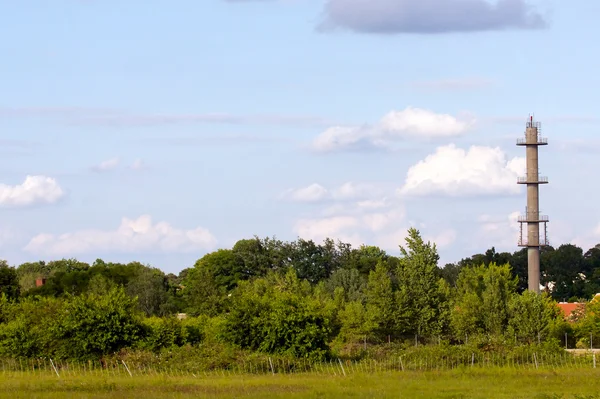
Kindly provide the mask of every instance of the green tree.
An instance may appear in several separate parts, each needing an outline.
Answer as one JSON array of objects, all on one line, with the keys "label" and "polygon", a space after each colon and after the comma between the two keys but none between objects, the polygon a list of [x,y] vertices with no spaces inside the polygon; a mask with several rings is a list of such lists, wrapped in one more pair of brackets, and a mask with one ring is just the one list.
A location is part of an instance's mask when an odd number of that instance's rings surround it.
[{"label": "green tree", "polygon": [[20,295],[20,287],[17,274],[15,268],[9,266],[5,260],[0,260],[0,297],[4,294],[8,299],[12,300],[17,299]]},{"label": "green tree", "polygon": [[142,336],[142,329],[141,318],[137,310],[136,300],[128,296],[122,286],[110,290],[108,295],[87,294],[70,298],[61,309],[57,322],[51,331],[61,345],[57,349],[55,354],[58,358],[85,359],[96,359],[104,355],[116,352],[137,342]]},{"label": "green tree", "polygon": [[524,341],[530,344],[547,339],[552,333],[552,328],[562,321],[562,317],[560,309],[547,293],[537,294],[531,291],[524,291],[522,294],[513,294],[509,301],[509,315],[510,315],[508,332],[509,336],[516,335],[519,340]]},{"label": "green tree", "polygon": [[[211,275],[216,285],[228,291],[236,287],[239,281],[248,279],[251,276],[246,269],[245,261],[240,254],[228,249],[220,249],[205,255],[195,263],[194,268],[207,270],[205,271]],[[239,241],[237,245],[241,245]]]},{"label": "green tree", "polygon": [[329,292],[333,294],[336,288],[343,288],[344,301],[355,301],[364,302],[365,298],[365,291],[367,284],[367,279],[364,278],[357,269],[346,269],[344,268],[334,271],[326,282],[326,286]]},{"label": "green tree", "polygon": [[61,344],[54,333],[57,325],[62,319],[64,301],[51,297],[27,297],[16,303],[8,303],[3,295],[0,300],[3,311],[3,321],[0,325],[0,357],[38,358],[48,356],[54,356]]},{"label": "green tree", "polygon": [[212,316],[216,316],[224,312],[227,307],[227,291],[225,287],[218,284],[215,280],[215,276],[205,267],[200,266],[189,269],[185,277],[182,282],[181,294],[186,312],[193,316],[203,315]]},{"label": "green tree", "polygon": [[584,292],[585,297],[589,299],[593,297],[596,293],[600,293],[600,244],[598,244],[584,253],[584,268],[587,272],[587,279],[586,286]]},{"label": "green tree", "polygon": [[265,277],[241,283],[239,287],[232,292],[230,309],[226,319],[225,334],[227,339],[240,347],[269,353],[286,354],[298,357],[320,359],[326,356],[329,350],[327,343],[331,337],[332,331],[331,327],[333,307],[331,303],[325,303],[313,295],[313,289],[308,282],[298,279],[294,271],[290,270],[284,275],[271,273]]},{"label": "green tree", "polygon": [[298,239],[293,245],[292,260],[292,264],[297,273],[299,278],[305,279],[314,284],[328,278],[334,269],[331,256],[326,256],[323,248],[311,240]]},{"label": "green tree", "polygon": [[509,315],[508,303],[511,297],[515,292],[518,279],[512,276],[511,270],[508,264],[498,266],[494,262],[486,266],[471,267],[463,268],[460,272],[454,296],[451,318],[451,323],[454,331],[461,337],[470,334],[500,335],[508,325]]},{"label": "green tree", "polygon": [[550,291],[553,298],[558,301],[565,301],[582,297],[585,295],[585,284],[590,271],[586,270],[583,254],[583,250],[578,246],[570,244],[565,244],[560,246],[555,250],[542,253],[541,258],[542,284],[553,286]]},{"label": "green tree", "polygon": [[437,264],[439,257],[435,243],[424,242],[418,230],[410,227],[406,241],[406,248],[400,246],[401,255],[399,265],[397,269],[398,291],[398,308],[403,310],[405,322],[402,329],[404,333],[427,335],[437,334],[442,331],[446,317],[441,311],[441,303],[443,299],[439,286],[440,280]]},{"label": "green tree", "polygon": [[341,325],[338,338],[343,342],[350,342],[360,340],[364,337],[368,337],[371,338],[379,326],[378,318],[379,314],[371,309],[370,310],[362,303],[358,301],[352,301],[345,304],[338,314],[339,321]]},{"label": "green tree", "polygon": [[37,278],[48,278],[50,275],[50,269],[43,260],[38,262],[30,262],[24,263],[18,266],[16,270],[19,281],[19,284],[21,288],[21,292],[24,292],[30,289],[35,288],[35,283]]},{"label": "green tree", "polygon": [[246,280],[255,277],[264,276],[271,269],[272,263],[269,250],[259,238],[255,236],[253,239],[243,239],[236,242],[233,247],[232,251],[240,265],[239,273],[239,280]]},{"label": "green tree", "polygon": [[376,326],[373,330],[374,334],[381,340],[394,333],[397,322],[396,318],[398,310],[396,306],[394,293],[390,276],[390,272],[383,262],[379,262],[375,269],[369,275],[367,290],[367,305],[366,309]]},{"label": "green tree", "polygon": [[168,301],[168,285],[165,274],[157,268],[144,267],[138,269],[137,273],[129,282],[126,287],[126,291],[129,296],[137,298],[138,308],[147,316],[165,315],[171,313],[165,308]]}]

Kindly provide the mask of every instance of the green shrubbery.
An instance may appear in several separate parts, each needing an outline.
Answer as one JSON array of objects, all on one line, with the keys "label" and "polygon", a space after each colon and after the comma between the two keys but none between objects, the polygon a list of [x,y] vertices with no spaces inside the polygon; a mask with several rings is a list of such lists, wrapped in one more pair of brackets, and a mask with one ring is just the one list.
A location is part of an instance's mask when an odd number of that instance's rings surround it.
[{"label": "green shrubbery", "polygon": [[136,310],[136,301],[126,295],[122,288],[113,288],[105,295],[88,294],[62,299],[39,297],[28,297],[19,302],[4,302],[5,323],[0,324],[0,354],[4,356],[31,357],[46,357],[80,359],[97,358],[133,344],[143,337],[141,319]]},{"label": "green shrubbery", "polygon": [[[354,251],[344,244],[327,241],[322,247],[303,240],[290,244],[272,240],[241,240],[230,250],[221,250],[205,256],[190,270],[176,278],[134,262],[127,265],[107,264],[99,260],[91,266],[72,260],[57,261],[50,266],[42,263],[28,264],[20,272],[0,263],[0,356],[11,357],[90,360],[115,356],[125,356],[163,362],[200,362],[209,368],[267,356],[287,362],[316,361],[335,358],[426,356],[442,359],[484,353],[515,353],[528,350],[551,351],[563,346],[566,332],[571,346],[590,346],[590,333],[600,338],[600,301],[592,301],[575,323],[567,323],[551,296],[518,291],[519,281],[509,264],[490,262],[462,267],[447,277],[437,268],[438,254],[434,244],[424,242],[416,229],[410,229],[400,257],[392,257],[375,247],[363,247]],[[29,287],[36,272],[49,277],[49,282],[40,288]],[[175,314],[183,310],[188,314],[180,320]]]},{"label": "green shrubbery", "polygon": [[226,315],[225,337],[231,342],[243,348],[269,353],[286,354],[296,357],[324,358],[328,352],[327,342],[331,339],[332,303],[326,299],[322,300],[315,294],[312,286],[305,280],[300,280],[292,270],[282,276],[273,274],[265,278],[256,279],[250,283],[242,283],[231,298],[230,312]]}]

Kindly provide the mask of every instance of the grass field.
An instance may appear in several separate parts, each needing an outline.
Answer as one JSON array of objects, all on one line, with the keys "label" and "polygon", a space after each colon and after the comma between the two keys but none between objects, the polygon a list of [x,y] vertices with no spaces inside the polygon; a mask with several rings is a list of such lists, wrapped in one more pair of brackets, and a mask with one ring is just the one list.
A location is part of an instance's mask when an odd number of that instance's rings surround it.
[{"label": "grass field", "polygon": [[600,369],[586,368],[545,369],[477,368],[464,367],[445,371],[396,371],[368,373],[360,372],[344,375],[321,375],[313,373],[250,375],[171,376],[164,374],[130,376],[124,373],[99,375],[87,374],[64,374],[60,376],[47,372],[27,372],[3,373],[0,377],[0,398],[187,398],[407,398],[554,398],[600,399]]}]

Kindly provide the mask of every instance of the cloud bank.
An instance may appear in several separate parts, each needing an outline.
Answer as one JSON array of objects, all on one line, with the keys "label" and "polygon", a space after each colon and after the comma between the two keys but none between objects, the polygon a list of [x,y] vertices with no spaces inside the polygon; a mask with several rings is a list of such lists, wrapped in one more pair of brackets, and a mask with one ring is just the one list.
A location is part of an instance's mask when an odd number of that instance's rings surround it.
[{"label": "cloud bank", "polygon": [[435,152],[416,164],[409,168],[404,185],[399,191],[399,195],[421,196],[436,195],[456,197],[487,195],[512,195],[520,193],[520,188],[517,184],[517,177],[525,172],[525,158],[517,157],[507,160],[506,154],[498,147],[471,146],[468,150],[458,148],[453,144],[439,147]]},{"label": "cloud bank", "polygon": [[213,249],[217,241],[210,231],[201,227],[189,230],[178,229],[165,222],[153,223],[150,215],[142,215],[136,219],[122,218],[121,223],[117,229],[108,231],[92,229],[58,235],[46,234],[40,234],[32,238],[29,243],[25,246],[24,250],[29,252],[54,256],[58,256],[96,252],[138,253],[143,252],[184,253]]},{"label": "cloud bank", "polygon": [[383,188],[381,185],[372,183],[358,183],[349,181],[337,187],[328,189],[318,183],[314,183],[305,187],[294,189],[287,189],[279,198],[295,202],[311,203],[315,202],[332,201],[336,200],[340,201],[351,200],[366,199],[383,193]]},{"label": "cloud bank", "polygon": [[54,178],[39,175],[35,176],[28,175],[22,184],[13,186],[0,184],[0,207],[24,207],[45,204],[52,204],[57,202],[66,195],[65,193]]},{"label": "cloud bank", "polygon": [[[301,238],[321,242],[327,238],[343,241],[357,247],[363,244],[376,245],[392,253],[398,253],[398,245],[405,245],[404,239],[409,226],[416,224],[406,218],[405,206],[397,198],[393,198],[393,189],[388,190],[374,183],[346,183],[335,188],[328,189],[320,185],[314,185],[314,190],[308,190],[309,186],[295,192],[310,193],[319,193],[319,198],[323,198],[326,191],[328,200],[322,207],[314,208],[296,220],[291,230]],[[457,236],[455,230],[442,228],[425,232],[423,236],[427,239],[435,238],[437,244],[441,247],[445,247],[453,243]],[[313,200],[310,196],[300,196],[295,200]],[[375,187],[378,189],[366,189],[370,187]]]},{"label": "cloud bank", "polygon": [[312,144],[314,150],[321,152],[328,152],[348,150],[371,149],[375,148],[380,149],[388,147],[396,141],[404,139],[434,139],[458,137],[467,133],[475,124],[475,119],[469,115],[454,116],[447,114],[439,114],[430,110],[410,107],[400,111],[389,111],[375,126],[349,127],[337,126],[329,128],[315,138]]},{"label": "cloud bank", "polygon": [[119,166],[120,162],[121,161],[117,158],[111,158],[113,159],[106,160],[102,162],[97,165],[91,167],[92,170],[96,172],[104,172],[115,169],[115,168]]},{"label": "cloud bank", "polygon": [[374,34],[437,34],[457,32],[493,31],[511,29],[537,29],[545,27],[546,23],[541,14],[527,4],[525,0],[498,0],[492,3],[486,0],[328,0],[325,6],[325,19],[317,28],[322,31],[328,31],[337,28],[343,28],[356,32]]}]

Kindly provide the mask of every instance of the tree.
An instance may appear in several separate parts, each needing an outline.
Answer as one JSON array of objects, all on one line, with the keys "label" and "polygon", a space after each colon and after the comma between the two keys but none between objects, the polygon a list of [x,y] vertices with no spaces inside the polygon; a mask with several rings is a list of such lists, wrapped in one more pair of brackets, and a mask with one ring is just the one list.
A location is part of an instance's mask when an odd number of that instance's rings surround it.
[{"label": "tree", "polygon": [[587,272],[588,280],[585,289],[584,294],[588,299],[593,297],[595,294],[600,292],[600,244],[598,244],[587,251],[584,255],[584,268]]},{"label": "tree", "polygon": [[56,335],[57,325],[63,321],[63,313],[64,301],[51,297],[26,297],[18,302],[8,303],[0,297],[0,304],[3,321],[0,325],[0,356],[26,358],[36,358],[54,356],[58,349],[62,346]]},{"label": "tree", "polygon": [[446,316],[440,312],[442,298],[439,284],[437,263],[439,260],[436,245],[429,242],[425,243],[421,237],[419,230],[410,227],[406,241],[407,247],[400,246],[401,256],[399,265],[397,269],[399,294],[397,306],[402,309],[406,309],[407,315],[407,322],[403,329],[407,333],[423,335],[436,334],[442,330]]},{"label": "tree", "polygon": [[448,263],[439,272],[441,276],[446,282],[446,283],[452,287],[456,287],[457,279],[458,281],[458,276],[463,266],[453,263]]},{"label": "tree", "polygon": [[372,321],[376,326],[373,330],[377,337],[382,339],[394,333],[397,323],[396,319],[398,311],[389,271],[383,262],[380,261],[375,268],[369,275],[367,290],[367,305],[366,310],[371,315]]},{"label": "tree", "polygon": [[346,269],[345,268],[334,271],[326,282],[326,286],[331,295],[338,288],[343,288],[344,301],[355,301],[364,302],[365,298],[364,292],[367,285],[367,279],[363,276],[360,273],[357,269]]},{"label": "tree", "polygon": [[211,275],[213,280],[219,287],[223,287],[225,290],[229,291],[236,287],[239,281],[249,279],[251,274],[247,272],[245,262],[241,257],[232,250],[224,249],[220,249],[205,255],[195,263],[194,268],[207,270],[205,271]]},{"label": "tree", "polygon": [[542,283],[547,286],[551,287],[550,291],[553,298],[559,301],[565,301],[585,296],[584,291],[587,275],[591,273],[584,267],[583,250],[578,246],[570,244],[565,244],[560,246],[555,250],[549,251],[542,254]]},{"label": "tree", "polygon": [[126,287],[126,291],[129,296],[137,298],[138,308],[147,316],[164,315],[170,313],[164,308],[168,301],[168,285],[164,273],[157,268],[144,267],[139,269],[134,278],[130,280]]},{"label": "tree", "polygon": [[18,280],[17,272],[14,268],[9,266],[5,260],[0,260],[0,297],[4,294],[9,300],[13,300],[18,298],[20,294],[20,288]]},{"label": "tree", "polygon": [[35,288],[36,284],[35,283],[37,278],[45,278],[49,277],[51,271],[44,261],[37,262],[30,262],[24,263],[18,266],[16,270],[18,275],[19,283],[22,292],[26,291],[32,288]]},{"label": "tree", "polygon": [[142,328],[141,319],[136,309],[136,300],[126,295],[122,287],[110,289],[109,294],[100,296],[92,294],[73,297],[68,300],[59,315],[59,319],[53,331],[57,341],[61,343],[56,352],[56,357],[86,360],[95,359],[107,354],[116,352],[123,348],[131,345],[142,337]]},{"label": "tree", "polygon": [[528,289],[528,251],[527,247],[522,249],[514,252],[512,258],[509,263],[510,263],[513,274],[518,278],[517,285],[516,289],[518,293],[522,293]]},{"label": "tree", "polygon": [[240,283],[239,287],[232,292],[230,310],[226,317],[225,335],[229,341],[241,347],[268,353],[287,354],[297,357],[317,359],[323,359],[329,351],[327,343],[331,337],[332,306],[328,303],[324,303],[317,297],[313,295],[313,289],[308,281],[298,279],[294,271],[290,270],[284,275],[270,273],[266,277]]},{"label": "tree", "polygon": [[334,269],[332,260],[334,258],[326,255],[323,247],[316,244],[311,240],[298,239],[293,245],[292,260],[292,264],[297,273],[299,278],[305,279],[314,284],[328,278]]},{"label": "tree", "polygon": [[226,308],[226,304],[227,292],[226,288],[220,285],[215,281],[215,277],[207,268],[201,267],[194,267],[188,271],[182,283],[182,297],[186,312],[193,316],[204,315],[211,316],[215,316],[222,313]]},{"label": "tree", "polygon": [[344,266],[346,268],[355,269],[359,271],[361,275],[368,276],[370,272],[374,270],[380,261],[387,261],[390,257],[387,253],[378,247],[362,245],[360,247],[352,250]]},{"label": "tree", "polygon": [[359,340],[372,335],[380,325],[378,320],[379,314],[378,312],[374,312],[366,307],[364,304],[358,301],[352,301],[345,304],[343,308],[339,312],[338,316],[341,326],[338,339],[344,342],[350,342]]},{"label": "tree", "polygon": [[508,334],[512,336],[514,334],[519,340],[524,341],[530,344],[548,338],[552,331],[552,327],[562,320],[561,312],[551,298],[547,293],[537,294],[531,291],[524,291],[523,293],[512,295],[509,302],[509,312],[510,316]]},{"label": "tree", "polygon": [[232,249],[233,253],[236,257],[241,266],[240,273],[240,280],[246,280],[252,278],[266,275],[267,271],[271,269],[271,261],[268,250],[260,239],[256,236],[252,239],[243,239],[236,242]]},{"label": "tree", "polygon": [[458,279],[453,302],[451,318],[452,328],[459,337],[474,334],[485,334],[493,336],[501,335],[508,323],[509,315],[508,302],[516,289],[517,277],[513,277],[509,264],[499,265],[492,263],[486,266],[470,267],[462,269]]}]

